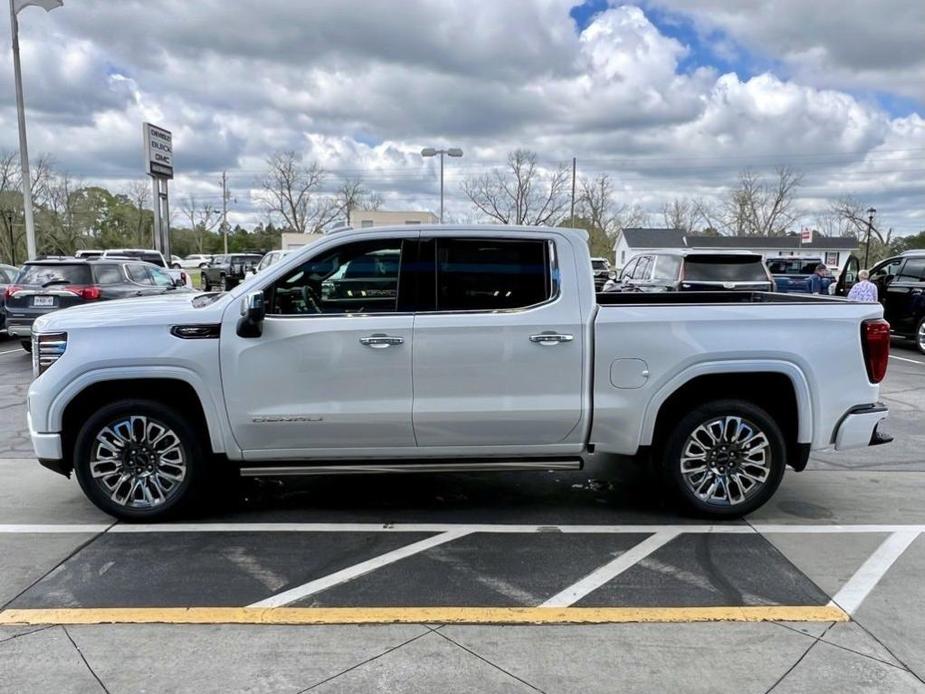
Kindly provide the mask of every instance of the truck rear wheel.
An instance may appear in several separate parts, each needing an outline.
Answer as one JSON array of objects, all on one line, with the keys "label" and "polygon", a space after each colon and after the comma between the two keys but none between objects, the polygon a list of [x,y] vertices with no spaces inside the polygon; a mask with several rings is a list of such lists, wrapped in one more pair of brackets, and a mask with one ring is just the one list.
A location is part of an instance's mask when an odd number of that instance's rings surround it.
[{"label": "truck rear wheel", "polygon": [[695,408],[682,418],[670,433],[662,453],[661,463],[663,476],[685,508],[698,515],[716,518],[736,518],[756,510],[772,496],[781,482],[786,464],[786,448],[783,434],[774,420],[766,411],[747,401],[730,399],[710,402]]},{"label": "truck rear wheel", "polygon": [[176,516],[190,509],[204,486],[208,461],[203,454],[199,435],[180,415],[160,402],[148,400],[122,400],[101,408],[86,421],[76,439],[74,460],[77,479],[83,491],[98,508],[122,520],[133,521],[158,521]]}]

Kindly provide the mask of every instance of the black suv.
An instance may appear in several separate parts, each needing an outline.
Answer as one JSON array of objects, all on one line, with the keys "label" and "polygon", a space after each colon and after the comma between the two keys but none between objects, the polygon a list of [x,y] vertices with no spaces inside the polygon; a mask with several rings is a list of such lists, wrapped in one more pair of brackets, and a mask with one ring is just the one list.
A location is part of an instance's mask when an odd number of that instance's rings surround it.
[{"label": "black suv", "polygon": [[641,254],[629,259],[621,274],[622,291],[662,292],[673,291],[774,291],[774,282],[766,267],[760,254],[745,252],[728,252],[722,253],[678,250]]},{"label": "black suv", "polygon": [[230,290],[245,279],[251,269],[258,265],[263,256],[259,254],[234,254],[230,255],[216,255],[212,262],[202,270],[202,290],[211,291],[217,289],[224,291]]},{"label": "black suv", "polygon": [[[888,258],[874,265],[870,270],[870,281],[877,286],[879,302],[884,305],[884,317],[890,324],[892,332],[897,336],[913,340],[918,350],[925,355],[925,250],[906,252],[899,256]],[[836,294],[846,296],[856,282],[859,269],[859,260],[852,255],[848,261],[838,280]]]},{"label": "black suv", "polygon": [[31,352],[31,328],[35,319],[49,312],[96,301],[162,294],[171,291],[189,291],[178,287],[172,277],[165,271],[149,263],[129,260],[64,258],[30,261],[24,265],[12,284],[5,288],[3,310],[5,314],[8,334],[20,338],[24,349]]}]

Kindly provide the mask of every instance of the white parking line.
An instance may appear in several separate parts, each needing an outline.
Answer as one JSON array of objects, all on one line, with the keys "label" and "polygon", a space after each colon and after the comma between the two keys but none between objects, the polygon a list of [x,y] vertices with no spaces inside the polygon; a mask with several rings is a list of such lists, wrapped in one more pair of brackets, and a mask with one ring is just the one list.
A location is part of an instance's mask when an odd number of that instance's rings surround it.
[{"label": "white parking line", "polygon": [[24,349],[19,348],[17,349],[2,351],[0,351],[0,355],[18,353],[27,354]]},{"label": "white parking line", "polygon": [[402,547],[288,590],[261,601],[251,604],[247,608],[270,608],[281,607],[329,588],[346,582],[387,565],[434,547],[452,541],[469,534],[465,529],[440,534]]},{"label": "white parking line", "polygon": [[888,356],[892,359],[895,359],[901,361],[922,365],[925,365],[925,362],[897,356],[892,354]]},{"label": "white parking line", "polygon": [[895,562],[920,534],[915,531],[906,531],[892,533],[863,564],[830,601],[829,606],[838,606],[850,615],[854,614],[868,595]]},{"label": "white parking line", "polygon": [[94,534],[103,532],[110,526],[105,524],[0,524],[0,534],[58,534],[87,533]]},{"label": "white parking line", "polygon": [[679,532],[671,531],[666,531],[654,534],[642,542],[634,546],[610,562],[600,567],[580,580],[544,602],[540,607],[561,608],[569,607],[595,590],[599,588],[678,536]]}]

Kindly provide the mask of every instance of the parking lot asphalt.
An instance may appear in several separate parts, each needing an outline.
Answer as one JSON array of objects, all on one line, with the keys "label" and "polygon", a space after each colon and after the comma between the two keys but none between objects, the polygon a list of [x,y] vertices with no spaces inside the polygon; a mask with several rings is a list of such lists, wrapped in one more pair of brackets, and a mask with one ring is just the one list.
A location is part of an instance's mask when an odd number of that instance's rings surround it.
[{"label": "parking lot asphalt", "polygon": [[15,341],[0,340],[0,691],[434,691],[704,691],[925,691],[925,457],[921,453],[925,436],[925,357],[897,342],[881,395],[890,408],[891,445],[844,454],[814,456],[806,472],[788,474],[774,500],[744,521],[710,525],[677,515],[642,471],[591,468],[574,473],[325,478],[251,487],[207,515],[184,523],[154,526],[117,524],[86,502],[75,483],[40,468],[31,456],[23,409],[31,362]]}]

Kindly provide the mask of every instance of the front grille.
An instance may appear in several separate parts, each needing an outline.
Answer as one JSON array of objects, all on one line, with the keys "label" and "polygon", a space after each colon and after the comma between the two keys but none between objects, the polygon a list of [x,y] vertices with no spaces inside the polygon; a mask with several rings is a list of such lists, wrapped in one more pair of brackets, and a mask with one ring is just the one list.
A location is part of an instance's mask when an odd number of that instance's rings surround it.
[{"label": "front grille", "polygon": [[48,333],[44,334],[32,334],[32,351],[33,373],[36,378],[46,371],[65,353],[67,345],[67,333]]}]

